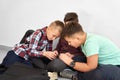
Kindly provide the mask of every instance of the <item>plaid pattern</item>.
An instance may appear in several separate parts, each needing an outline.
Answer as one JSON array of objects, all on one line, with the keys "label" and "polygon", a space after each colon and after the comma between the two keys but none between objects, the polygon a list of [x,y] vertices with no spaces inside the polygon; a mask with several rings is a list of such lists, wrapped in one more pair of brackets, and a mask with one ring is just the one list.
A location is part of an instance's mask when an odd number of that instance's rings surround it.
[{"label": "plaid pattern", "polygon": [[27,60],[29,56],[38,57],[42,56],[43,51],[42,53],[42,51],[45,47],[46,49],[46,51],[51,51],[52,49],[52,42],[54,41],[50,41],[47,39],[46,32],[47,27],[44,27],[44,28],[36,30],[31,36],[30,36],[25,40],[30,44],[16,44],[14,48],[13,49],[17,55],[20,55],[18,56],[22,57]]}]

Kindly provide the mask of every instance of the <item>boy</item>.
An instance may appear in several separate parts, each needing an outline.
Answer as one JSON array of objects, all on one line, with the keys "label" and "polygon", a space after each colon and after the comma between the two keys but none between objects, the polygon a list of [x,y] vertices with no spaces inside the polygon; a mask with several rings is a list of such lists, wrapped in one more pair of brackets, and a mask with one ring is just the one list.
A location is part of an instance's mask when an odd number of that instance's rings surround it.
[{"label": "boy", "polygon": [[[75,48],[72,46],[68,45],[67,41],[65,39],[61,38],[60,38],[56,48],[55,50],[58,51],[59,55],[60,53],[64,53],[68,52],[71,53],[67,55],[72,56],[73,56],[73,59],[76,60],[77,60],[78,57],[84,57],[83,52],[82,54],[81,48]],[[54,60],[53,61],[49,63],[49,67],[48,70],[51,71],[61,72],[62,70],[62,73],[64,69],[67,68],[66,70],[68,70],[67,66],[68,68],[69,66],[68,67],[67,65],[63,63],[64,62],[58,59],[56,59]],[[74,12],[68,12],[67,14],[66,12],[64,19],[64,23],[66,24],[72,21],[77,22],[79,22],[78,17],[78,15]]]},{"label": "boy", "polygon": [[[79,49],[81,48],[75,48],[69,45],[68,44],[66,40],[61,38],[60,37],[59,43],[57,44],[56,51],[57,49],[58,53],[62,53],[69,52],[74,55],[79,55],[83,56],[83,54],[81,50]],[[67,12],[64,18],[64,23],[66,24],[70,22],[70,21],[79,22],[78,17],[78,15],[74,12],[69,12],[68,14]]]},{"label": "boy", "polygon": [[[5,65],[6,67],[15,63],[16,62],[20,62],[30,66],[32,66],[31,62],[29,61],[29,57],[41,57],[39,58],[45,61],[45,63],[47,63],[54,59],[58,54],[58,53],[54,51],[55,52],[50,51],[52,50],[52,41],[60,36],[60,35],[62,31],[64,26],[63,22],[62,22],[58,20],[57,20],[53,22],[47,27],[47,26],[41,29],[36,30],[31,36],[27,38],[27,43],[29,44],[19,44],[14,47],[13,50],[9,51],[4,59],[2,63],[2,65]],[[43,51],[43,49],[46,49],[46,51]]]},{"label": "boy", "polygon": [[79,80],[120,80],[119,76],[120,74],[120,50],[113,42],[106,38],[101,36],[84,32],[80,24],[73,22],[66,24],[62,34],[62,36],[68,43],[70,45],[76,48],[81,46],[82,50],[87,58],[87,62],[86,63],[82,62],[78,62],[74,61],[71,57],[66,54],[68,53],[62,54],[60,54],[59,58],[69,66],[78,71],[80,71],[79,72],[78,76]]},{"label": "boy", "polygon": [[[59,54],[68,52],[71,53],[67,55],[72,56],[72,58],[76,61],[84,61],[84,63],[86,59],[85,58],[84,54],[82,52],[80,47],[78,48],[76,48],[72,46],[68,45],[67,41],[65,39],[61,38],[60,38],[56,48],[55,50],[58,51]],[[72,69],[68,66],[62,61],[60,59],[56,58],[56,59],[52,61],[48,64],[50,64],[50,66],[48,66],[48,70],[57,71],[55,72],[60,72],[60,76],[68,78],[72,78],[72,76],[76,74],[76,71]],[[68,12],[67,14],[66,12],[64,19],[64,23],[66,24],[72,21],[77,22],[79,22],[78,17],[78,15],[74,12]]]}]

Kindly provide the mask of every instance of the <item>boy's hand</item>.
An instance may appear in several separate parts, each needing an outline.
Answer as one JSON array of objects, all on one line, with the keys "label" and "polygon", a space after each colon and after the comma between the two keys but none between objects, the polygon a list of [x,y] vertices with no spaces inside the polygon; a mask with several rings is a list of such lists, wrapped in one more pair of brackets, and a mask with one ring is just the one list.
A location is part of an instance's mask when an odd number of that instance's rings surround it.
[{"label": "boy's hand", "polygon": [[57,51],[45,51],[47,52],[43,52],[43,56],[44,56],[51,60],[55,59],[57,57],[58,53]]},{"label": "boy's hand", "polygon": [[58,51],[54,50],[56,51],[52,51],[58,56]]},{"label": "boy's hand", "polygon": [[61,53],[59,56],[59,57],[62,61],[68,65],[71,64],[69,63],[73,61],[71,57],[67,54],[65,53]]}]

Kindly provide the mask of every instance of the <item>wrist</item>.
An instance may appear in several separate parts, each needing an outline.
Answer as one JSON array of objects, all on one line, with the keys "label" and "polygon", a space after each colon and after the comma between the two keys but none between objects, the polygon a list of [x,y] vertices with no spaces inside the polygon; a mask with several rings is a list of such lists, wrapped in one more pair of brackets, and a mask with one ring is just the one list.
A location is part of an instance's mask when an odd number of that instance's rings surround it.
[{"label": "wrist", "polygon": [[45,56],[45,52],[42,52],[42,56]]},{"label": "wrist", "polygon": [[69,66],[73,68],[75,67],[75,63],[76,63],[74,60],[70,62]]}]

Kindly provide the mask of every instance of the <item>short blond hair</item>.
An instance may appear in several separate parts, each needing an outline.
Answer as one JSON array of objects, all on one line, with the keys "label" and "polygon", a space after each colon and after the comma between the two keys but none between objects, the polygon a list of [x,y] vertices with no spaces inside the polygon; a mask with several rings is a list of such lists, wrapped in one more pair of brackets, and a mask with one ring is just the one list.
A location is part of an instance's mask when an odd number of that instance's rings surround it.
[{"label": "short blond hair", "polygon": [[51,27],[55,29],[59,29],[60,34],[61,33],[64,27],[64,23],[61,21],[59,20],[55,20],[57,21],[52,22],[49,27]]}]

